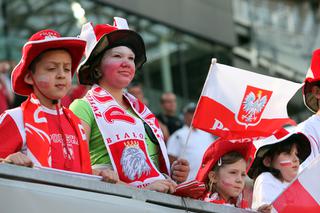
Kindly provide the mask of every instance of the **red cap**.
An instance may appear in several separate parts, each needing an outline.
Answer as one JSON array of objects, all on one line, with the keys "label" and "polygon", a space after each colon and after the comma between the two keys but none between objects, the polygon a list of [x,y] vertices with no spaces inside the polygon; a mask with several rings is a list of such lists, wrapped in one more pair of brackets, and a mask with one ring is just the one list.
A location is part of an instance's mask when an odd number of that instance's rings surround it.
[{"label": "red cap", "polygon": [[26,96],[33,92],[32,86],[28,84],[23,80],[28,71],[29,67],[33,60],[43,52],[47,50],[60,48],[65,49],[70,53],[72,60],[72,75],[73,75],[79,64],[82,58],[86,45],[86,41],[75,37],[63,37],[57,32],[53,30],[47,29],[38,32],[31,36],[27,43],[23,46],[22,51],[22,58],[18,64],[13,70],[11,78],[12,84],[13,89],[15,93]]},{"label": "red cap", "polygon": [[217,140],[209,146],[205,153],[203,158],[202,163],[195,179],[201,182],[206,182],[208,177],[208,174],[213,168],[219,159],[226,154],[233,151],[238,152],[242,155],[247,162],[249,161],[249,160],[252,156],[253,150],[254,152],[252,142],[233,142],[223,139],[220,138]]},{"label": "red cap", "polygon": [[302,90],[303,92],[303,99],[305,104],[309,109],[311,111],[315,113],[319,110],[318,101],[318,99],[313,95],[311,91],[313,83],[318,82],[320,81],[320,49],[316,49],[313,53],[311,61],[311,64],[306,76],[304,83],[305,81],[305,83]]},{"label": "red cap", "polygon": [[78,72],[78,76],[80,84],[90,85],[94,84],[94,80],[89,73],[93,70],[91,67],[97,55],[103,52],[108,49],[118,46],[126,46],[130,48],[135,54],[135,65],[137,69],[141,67],[145,62],[146,58],[145,46],[142,38],[139,34],[134,31],[129,29],[127,23],[125,19],[116,17],[114,25],[112,26],[108,24],[98,24],[94,27],[92,23],[88,23],[82,26],[80,37],[87,41],[87,45],[85,53],[86,58],[84,62],[80,65]]}]

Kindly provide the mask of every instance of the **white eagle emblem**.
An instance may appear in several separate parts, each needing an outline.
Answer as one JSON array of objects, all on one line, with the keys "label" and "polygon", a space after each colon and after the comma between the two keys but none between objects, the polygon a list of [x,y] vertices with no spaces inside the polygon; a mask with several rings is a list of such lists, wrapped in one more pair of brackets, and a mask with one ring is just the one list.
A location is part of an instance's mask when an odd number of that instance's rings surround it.
[{"label": "white eagle emblem", "polygon": [[145,154],[140,148],[138,144],[139,143],[131,143],[129,146],[127,143],[122,153],[121,159],[120,161],[122,168],[123,171],[126,177],[127,177],[131,180],[139,179],[142,175],[149,175],[151,171],[151,167],[147,164],[147,160]]},{"label": "white eagle emblem", "polygon": [[263,95],[265,96],[261,97],[261,91],[258,92],[257,97],[255,95],[252,91],[245,97],[245,99],[243,102],[243,111],[246,113],[241,116],[241,117],[245,122],[250,123],[254,122],[260,117],[257,117],[257,114],[260,114],[263,110],[267,102],[267,95]]}]

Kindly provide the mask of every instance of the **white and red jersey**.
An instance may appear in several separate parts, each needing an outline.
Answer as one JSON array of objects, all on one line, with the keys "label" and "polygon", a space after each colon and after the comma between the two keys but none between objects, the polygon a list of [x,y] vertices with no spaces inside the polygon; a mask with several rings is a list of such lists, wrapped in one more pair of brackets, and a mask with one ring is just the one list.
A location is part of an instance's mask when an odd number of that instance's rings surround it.
[{"label": "white and red jersey", "polygon": [[[80,154],[79,141],[76,133],[74,129],[71,125],[67,118],[62,109],[60,109],[60,121],[58,118],[57,111],[46,108],[42,106],[44,113],[48,126],[50,140],[52,164],[52,168],[74,171],[75,172],[81,172],[81,159]],[[27,149],[26,144],[26,132],[23,119],[23,115],[21,107],[20,107],[5,111],[0,117],[0,157],[4,158],[13,153],[17,152],[21,152],[25,154]],[[64,133],[67,142],[65,146],[63,143],[63,134]],[[67,165],[67,169],[65,165],[66,160],[73,163]],[[59,130],[59,125],[63,128],[63,133]]]},{"label": "white and red jersey", "polygon": [[311,148],[311,153],[307,159],[302,163],[300,167],[300,171],[302,170],[310,164],[314,158],[316,158],[320,153],[320,116],[316,114],[314,115],[313,115],[305,121],[299,124],[298,126],[299,130],[307,136],[310,142]]}]

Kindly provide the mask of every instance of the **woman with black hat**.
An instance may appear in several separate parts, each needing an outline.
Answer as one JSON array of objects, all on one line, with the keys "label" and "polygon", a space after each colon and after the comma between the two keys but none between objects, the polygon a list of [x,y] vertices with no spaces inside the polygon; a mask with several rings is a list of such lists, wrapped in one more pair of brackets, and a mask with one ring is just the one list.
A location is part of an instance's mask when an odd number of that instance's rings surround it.
[{"label": "woman with black hat", "polygon": [[[93,27],[91,23],[84,25],[80,37],[87,39],[86,58],[78,70],[80,84],[93,85],[84,98],[73,102],[70,108],[83,122],[85,135],[88,139],[93,168],[114,170],[119,175],[119,179],[123,182],[141,188],[146,188],[162,192],[174,192],[177,183],[165,177],[170,174],[169,161],[161,130],[158,122],[153,113],[140,101],[124,91],[134,77],[136,69],[140,68],[146,61],[146,56],[144,42],[139,34],[129,29],[126,20],[121,18],[116,18],[113,26],[105,24],[99,24]],[[188,162],[180,159],[172,168],[172,179],[181,182],[186,179],[189,169]]]}]

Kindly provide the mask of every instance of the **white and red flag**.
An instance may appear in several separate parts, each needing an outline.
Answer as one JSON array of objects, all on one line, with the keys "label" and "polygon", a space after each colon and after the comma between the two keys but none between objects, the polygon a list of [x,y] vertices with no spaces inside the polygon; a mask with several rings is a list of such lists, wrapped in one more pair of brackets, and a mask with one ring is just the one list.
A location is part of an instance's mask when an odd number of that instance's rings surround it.
[{"label": "white and red flag", "polygon": [[275,130],[280,128],[284,125],[288,124],[295,125],[294,121],[288,118],[287,109],[287,103],[302,85],[301,84],[277,78],[271,77],[216,63],[216,59],[213,59],[193,120],[192,126],[198,128],[224,138],[241,139],[259,137],[266,137],[271,135]]},{"label": "white and red flag", "polygon": [[320,212],[320,184],[319,180],[320,174],[320,156],[318,156],[311,164],[302,171],[299,175],[288,187],[284,192],[280,194],[276,200],[272,203],[274,210],[279,213],[287,213],[298,212],[313,213]]}]

